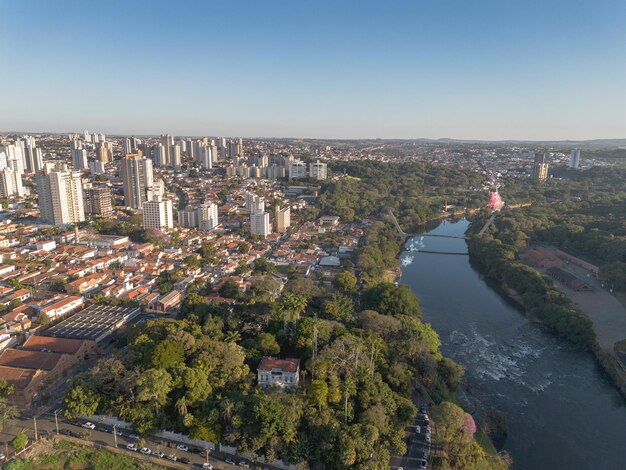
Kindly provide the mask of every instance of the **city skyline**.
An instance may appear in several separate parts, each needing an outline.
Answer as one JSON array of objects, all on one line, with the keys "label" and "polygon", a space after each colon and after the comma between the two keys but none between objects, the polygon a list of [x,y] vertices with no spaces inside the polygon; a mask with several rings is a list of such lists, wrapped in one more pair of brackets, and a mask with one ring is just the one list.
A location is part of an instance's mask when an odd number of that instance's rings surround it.
[{"label": "city skyline", "polygon": [[0,9],[6,26],[0,34],[0,54],[7,59],[30,58],[33,68],[4,76],[2,130],[37,133],[79,131],[85,128],[111,134],[233,135],[263,137],[350,139],[369,138],[444,138],[482,140],[581,140],[625,137],[626,119],[620,112],[626,100],[619,78],[626,70],[626,54],[621,45],[626,39],[620,20],[626,16],[626,5],[619,2],[505,2],[485,1],[478,3],[454,2],[395,3],[393,8],[370,2],[306,5],[277,2],[273,8],[247,1],[234,4],[190,3],[188,9],[175,11],[168,2],[109,3],[105,9],[98,4],[67,2],[4,2]]}]

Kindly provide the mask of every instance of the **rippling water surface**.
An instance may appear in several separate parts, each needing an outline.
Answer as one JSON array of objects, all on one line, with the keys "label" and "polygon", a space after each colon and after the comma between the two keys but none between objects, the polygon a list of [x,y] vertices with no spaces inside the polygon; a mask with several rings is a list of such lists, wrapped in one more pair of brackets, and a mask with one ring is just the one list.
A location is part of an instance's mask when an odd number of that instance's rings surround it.
[{"label": "rippling water surface", "polygon": [[[487,284],[469,264],[469,257],[420,253],[420,249],[431,251],[462,252],[466,250],[465,240],[427,237],[416,237],[407,242],[407,251],[400,256],[403,269],[401,282],[409,285],[420,298],[425,320],[431,322],[441,337],[443,352],[465,366],[467,384],[463,393],[471,405],[477,409],[492,407],[504,412],[508,415],[509,435],[503,447],[513,455],[515,469],[626,470],[626,409],[623,401],[598,367],[591,355],[577,350],[566,342],[557,338],[540,326],[529,323],[516,306]],[[469,222],[462,220],[457,222],[443,222],[429,233],[463,235]]]}]

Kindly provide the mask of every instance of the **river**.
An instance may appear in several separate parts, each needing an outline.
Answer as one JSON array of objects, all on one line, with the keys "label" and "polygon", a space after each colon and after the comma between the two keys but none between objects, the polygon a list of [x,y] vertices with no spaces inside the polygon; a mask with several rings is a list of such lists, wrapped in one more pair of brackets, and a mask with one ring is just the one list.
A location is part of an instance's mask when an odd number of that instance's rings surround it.
[{"label": "river", "polygon": [[[462,393],[472,408],[478,409],[495,408],[507,414],[509,433],[503,447],[512,454],[515,470],[611,470],[626,469],[626,408],[623,400],[599,368],[591,354],[580,351],[552,334],[540,325],[530,323],[517,306],[488,284],[470,264],[467,256],[443,255],[406,251],[401,254],[402,270],[401,282],[411,287],[420,300],[425,321],[430,322],[441,337],[443,353],[465,367],[465,385]],[[417,236],[408,241],[405,247],[432,251],[467,252],[466,240]],[[455,222],[443,221],[428,234],[463,235],[470,222],[464,219]]]}]

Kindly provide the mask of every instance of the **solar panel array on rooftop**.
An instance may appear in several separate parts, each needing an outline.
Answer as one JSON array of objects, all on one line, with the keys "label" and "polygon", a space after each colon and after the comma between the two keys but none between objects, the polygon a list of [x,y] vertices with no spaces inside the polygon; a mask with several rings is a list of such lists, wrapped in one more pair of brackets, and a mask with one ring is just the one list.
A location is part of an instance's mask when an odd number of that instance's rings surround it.
[{"label": "solar panel array on rooftop", "polygon": [[140,313],[140,309],[133,307],[125,307],[105,305],[93,305],[85,309],[66,319],[42,333],[43,336],[47,336],[63,338],[68,338],[87,339],[99,342]]}]

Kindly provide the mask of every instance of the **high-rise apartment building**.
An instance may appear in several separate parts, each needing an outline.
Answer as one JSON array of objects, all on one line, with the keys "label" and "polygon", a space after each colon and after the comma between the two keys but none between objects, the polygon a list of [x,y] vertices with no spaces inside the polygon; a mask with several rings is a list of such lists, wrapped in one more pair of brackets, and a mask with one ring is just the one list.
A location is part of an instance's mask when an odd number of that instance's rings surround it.
[{"label": "high-rise apartment building", "polygon": [[5,168],[0,171],[0,196],[7,198],[22,197],[24,196],[24,189],[22,183],[22,179],[21,175],[17,173],[10,168]]},{"label": "high-rise apartment building", "polygon": [[288,168],[289,174],[289,179],[298,179],[307,177],[307,170],[306,163],[298,160],[289,162]]},{"label": "high-rise apartment building", "polygon": [[154,200],[145,202],[143,206],[144,228],[149,229],[167,230],[173,228],[173,223],[172,200],[162,200]]},{"label": "high-rise apartment building", "polygon": [[86,215],[100,216],[105,217],[111,215],[112,209],[111,193],[110,188],[103,186],[92,187],[84,188],[84,209]]},{"label": "high-rise apartment building", "polygon": [[81,141],[77,140],[73,140],[70,145],[71,149],[72,165],[75,169],[80,171],[84,169],[89,168],[87,155],[87,151],[83,147]]},{"label": "high-rise apartment building", "polygon": [[201,144],[198,149],[199,150],[198,155],[198,159],[203,169],[212,169],[213,160],[212,147],[207,145]]},{"label": "high-rise apartment building", "polygon": [[262,212],[258,213],[252,213],[250,216],[250,231],[251,233],[262,237],[266,237],[271,234],[269,215],[267,212]]},{"label": "high-rise apartment building", "polygon": [[18,140],[15,144],[5,146],[3,150],[6,156],[6,166],[12,169],[20,175],[24,173],[25,162],[24,153],[24,149],[23,142]]},{"label": "high-rise apartment building", "polygon": [[545,154],[534,154],[533,172],[532,175],[535,179],[542,181],[547,179],[548,171],[548,164],[545,160]]},{"label": "high-rise apartment building", "polygon": [[165,153],[163,165],[172,165],[172,146],[174,145],[174,141],[173,137],[167,134],[161,134],[161,144],[164,148]]},{"label": "high-rise apartment building", "polygon": [[141,209],[147,198],[147,189],[154,185],[152,160],[136,154],[128,154],[122,159],[121,166],[121,174],[123,181],[123,185],[125,205],[135,209]]},{"label": "high-rise apartment building", "polygon": [[84,206],[84,201],[81,176],[80,172],[56,171],[50,171],[45,167],[37,176],[37,190],[41,215],[41,219],[46,222],[54,225],[71,224],[81,222],[85,220]]},{"label": "high-rise apartment building", "polygon": [[175,167],[173,168],[179,169],[181,166],[181,150],[180,145],[176,144],[177,145],[172,145],[171,150],[171,165]]},{"label": "high-rise apartment building", "polygon": [[316,179],[321,180],[325,180],[327,177],[327,164],[323,163],[318,160],[314,163],[310,163],[309,167],[310,171],[310,177]]},{"label": "high-rise apartment building", "polygon": [[213,203],[204,203],[199,206],[197,210],[197,215],[198,227],[200,230],[209,231],[215,229],[219,225],[218,216],[218,208],[217,204]]},{"label": "high-rise apartment building", "polygon": [[572,149],[570,154],[569,167],[571,169],[578,169],[579,167],[580,154],[580,150],[578,149]]},{"label": "high-rise apartment building", "polygon": [[198,227],[197,210],[189,206],[182,210],[178,210],[178,222],[179,226],[186,227]]},{"label": "high-rise apartment building", "polygon": [[290,207],[281,208],[280,206],[276,206],[275,212],[276,230],[279,233],[283,233],[287,232],[287,231],[290,226]]},{"label": "high-rise apartment building", "polygon": [[43,165],[42,150],[36,147],[36,142],[34,137],[26,135],[28,136],[24,136],[24,144],[25,142],[24,150],[25,168],[26,172],[31,173],[36,173],[42,169]]},{"label": "high-rise apartment building", "polygon": [[99,142],[96,147],[96,160],[105,163],[109,163],[111,160],[112,151],[112,147],[109,142]]}]

